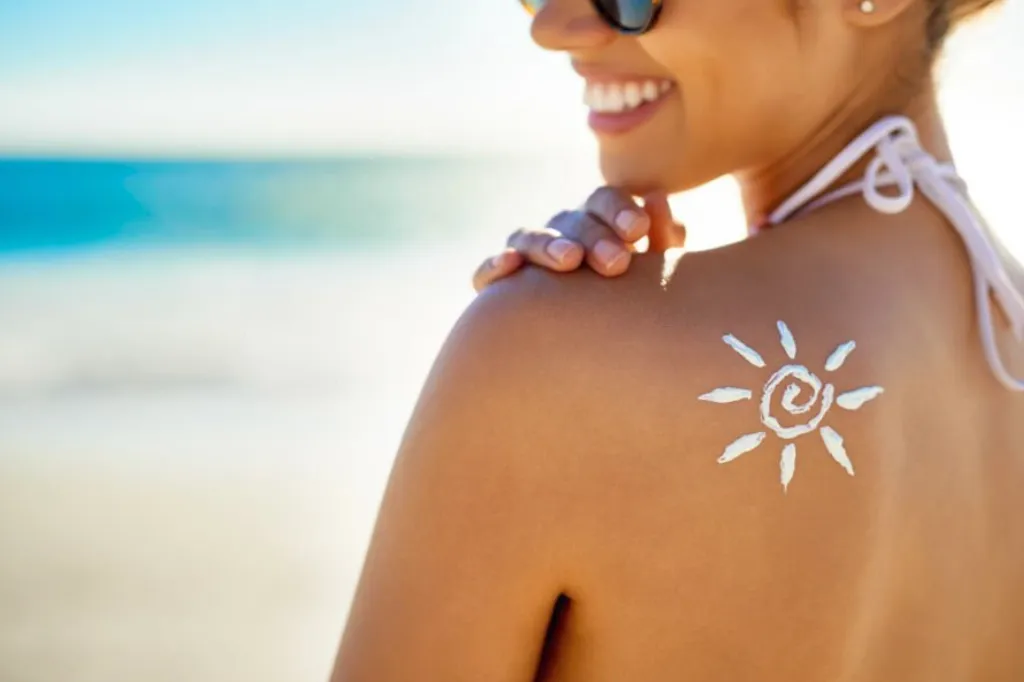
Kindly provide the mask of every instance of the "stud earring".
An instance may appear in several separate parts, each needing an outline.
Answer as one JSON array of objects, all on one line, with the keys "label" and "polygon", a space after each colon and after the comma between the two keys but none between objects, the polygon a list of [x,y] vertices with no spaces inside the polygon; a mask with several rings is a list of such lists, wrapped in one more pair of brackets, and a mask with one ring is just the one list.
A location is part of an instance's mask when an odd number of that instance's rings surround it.
[{"label": "stud earring", "polygon": [[876,8],[875,2],[872,0],[863,0],[860,4],[859,8],[862,13],[867,14],[871,14],[875,12]]}]

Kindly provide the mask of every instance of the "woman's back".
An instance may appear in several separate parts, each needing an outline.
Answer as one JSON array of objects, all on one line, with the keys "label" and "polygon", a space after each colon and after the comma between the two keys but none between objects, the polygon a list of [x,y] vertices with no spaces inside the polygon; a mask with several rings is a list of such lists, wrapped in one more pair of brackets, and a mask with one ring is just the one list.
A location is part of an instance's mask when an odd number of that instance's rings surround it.
[{"label": "woman's back", "polygon": [[[1024,634],[1024,499],[1015,494],[1024,480],[1024,397],[1008,392],[992,377],[977,340],[968,264],[957,237],[927,204],[920,202],[902,216],[827,210],[741,245],[684,257],[670,278],[651,256],[613,286],[590,275],[566,277],[532,271],[493,292],[489,305],[516,307],[521,295],[545,309],[516,316],[517,341],[543,365],[569,365],[572,381],[554,394],[538,385],[537,397],[573,431],[566,451],[545,461],[546,474],[558,482],[563,495],[537,496],[570,551],[558,615],[547,642],[542,680],[692,679],[769,680],[1011,680],[1024,671],[1024,657],[1015,645]],[[829,407],[823,389],[802,415],[786,412],[784,380],[767,403],[771,427],[760,416],[763,388],[778,369],[796,364],[834,387]],[[697,398],[723,387],[750,389],[751,398],[719,403]],[[721,339],[727,333],[758,353],[765,365],[757,367]],[[791,360],[780,341],[779,320],[791,331],[796,349]],[[857,344],[838,368],[827,360],[848,340]],[[788,402],[800,406],[813,395],[809,385]],[[859,407],[839,398],[843,395],[874,397]],[[832,455],[822,432],[838,447],[849,459]]]}]

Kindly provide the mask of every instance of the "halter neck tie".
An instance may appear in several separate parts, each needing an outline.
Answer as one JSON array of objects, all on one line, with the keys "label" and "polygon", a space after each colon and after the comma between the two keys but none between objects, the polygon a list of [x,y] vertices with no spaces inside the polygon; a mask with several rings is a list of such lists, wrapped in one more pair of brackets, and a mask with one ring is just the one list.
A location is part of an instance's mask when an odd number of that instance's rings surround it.
[{"label": "halter neck tie", "polygon": [[[860,194],[873,209],[886,214],[898,214],[908,209],[914,200],[915,186],[945,215],[964,241],[972,267],[981,340],[987,360],[997,379],[1011,391],[1024,392],[1024,381],[1010,375],[1001,358],[995,336],[991,306],[993,297],[1005,314],[1018,341],[1024,341],[1024,295],[1015,287],[1000,258],[1000,250],[987,223],[968,198],[966,186],[952,164],[940,163],[921,147],[915,126],[908,118],[895,116],[882,119],[869,128],[820,170],[811,180],[777,208],[768,218],[768,225],[774,225],[847,197]],[[873,152],[873,156],[862,179],[823,195],[829,187],[863,158]]]}]

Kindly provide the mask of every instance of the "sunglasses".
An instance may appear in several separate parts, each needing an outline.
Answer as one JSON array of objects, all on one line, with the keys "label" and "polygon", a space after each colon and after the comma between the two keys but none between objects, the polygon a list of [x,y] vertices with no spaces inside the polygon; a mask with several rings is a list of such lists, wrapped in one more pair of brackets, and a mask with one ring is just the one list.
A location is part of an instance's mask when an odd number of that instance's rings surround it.
[{"label": "sunglasses", "polygon": [[[662,6],[662,0],[591,0],[591,4],[604,21],[615,30],[626,35],[638,35],[646,33],[652,29],[660,13]],[[547,0],[519,0],[524,7],[532,16],[537,13],[546,5]]]}]

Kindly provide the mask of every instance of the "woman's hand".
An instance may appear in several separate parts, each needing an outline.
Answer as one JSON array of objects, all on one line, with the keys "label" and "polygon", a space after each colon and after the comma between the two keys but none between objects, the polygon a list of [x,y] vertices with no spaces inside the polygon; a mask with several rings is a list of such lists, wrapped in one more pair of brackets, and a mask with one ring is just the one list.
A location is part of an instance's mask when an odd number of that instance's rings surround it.
[{"label": "woman's hand", "polygon": [[569,272],[578,269],[584,262],[597,273],[607,277],[622,275],[629,267],[636,242],[645,237],[649,238],[648,251],[659,252],[682,246],[685,239],[685,229],[673,221],[666,194],[660,193],[645,194],[642,207],[630,195],[611,187],[602,187],[594,192],[579,210],[560,212],[542,229],[519,229],[509,237],[505,251],[485,261],[476,271],[473,280],[477,292],[496,281],[509,276],[529,263],[557,272]]}]

